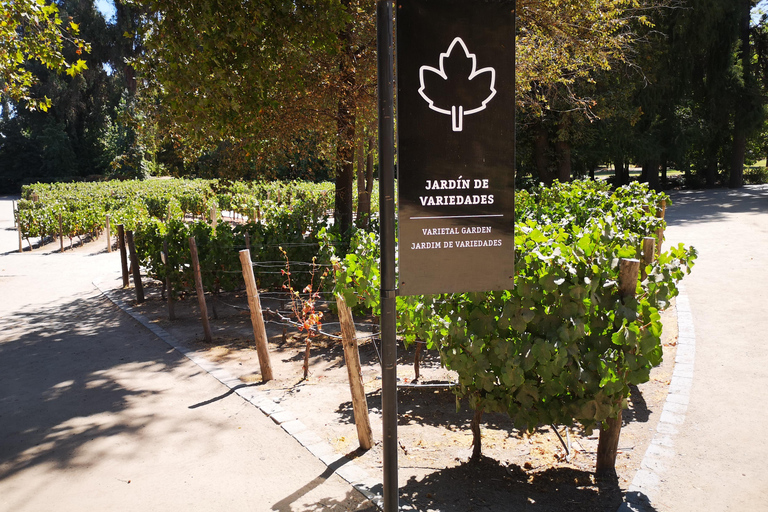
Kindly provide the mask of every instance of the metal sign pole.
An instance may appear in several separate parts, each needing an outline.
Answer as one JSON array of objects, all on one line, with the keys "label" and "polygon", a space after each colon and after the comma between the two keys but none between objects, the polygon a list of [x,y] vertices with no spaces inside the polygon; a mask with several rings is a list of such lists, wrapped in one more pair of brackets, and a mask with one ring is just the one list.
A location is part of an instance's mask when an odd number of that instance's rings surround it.
[{"label": "metal sign pole", "polygon": [[395,262],[395,201],[394,178],[394,75],[393,48],[393,0],[377,0],[378,91],[379,97],[379,143],[381,271],[381,336],[383,349],[382,360],[383,485],[384,512],[396,512],[399,508],[397,445],[396,299]]}]

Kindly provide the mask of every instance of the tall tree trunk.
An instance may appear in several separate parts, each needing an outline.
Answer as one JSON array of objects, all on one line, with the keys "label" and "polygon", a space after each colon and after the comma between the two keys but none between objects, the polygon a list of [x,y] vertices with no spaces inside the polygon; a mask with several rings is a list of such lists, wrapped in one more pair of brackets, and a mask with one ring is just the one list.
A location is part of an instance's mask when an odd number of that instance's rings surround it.
[{"label": "tall tree trunk", "polygon": [[[744,110],[752,107],[752,102],[743,97],[737,104],[735,111],[735,117],[729,181],[729,188],[739,188],[743,186],[743,171],[748,133],[748,128],[746,120],[747,114]],[[751,80],[750,14],[752,5],[752,0],[739,0],[740,7],[739,34],[741,44],[739,55],[743,76],[742,96],[750,94],[748,88]]]},{"label": "tall tree trunk", "polygon": [[365,151],[366,139],[365,129],[359,126],[356,130],[357,143],[356,152],[356,171],[357,193],[357,210],[356,208],[358,226],[362,221],[363,213],[362,209],[365,191],[365,165],[366,155]]},{"label": "tall tree trunk", "polygon": [[370,215],[370,196],[372,185],[372,154],[372,150],[373,138],[370,134],[370,129],[362,129],[360,136],[360,142],[358,146],[357,165],[358,163],[357,180],[358,197],[357,212],[357,225],[362,228],[367,228]]},{"label": "tall tree trunk", "polygon": [[691,183],[692,179],[691,164],[689,160],[685,159],[681,165],[684,177],[684,181],[686,185]]},{"label": "tall tree trunk", "polygon": [[569,132],[570,118],[568,113],[562,113],[557,126],[557,137],[555,143],[555,151],[557,162],[557,179],[562,183],[570,182],[572,175],[572,169],[571,148]]},{"label": "tall tree trunk", "polygon": [[367,228],[369,223],[371,207],[371,198],[373,186],[373,157],[374,145],[376,141],[373,135],[369,134],[368,139],[367,152],[365,160],[365,166],[364,179],[365,185],[362,194],[359,198],[359,209],[358,213],[359,221],[359,226],[363,228]]},{"label": "tall tree trunk", "polygon": [[557,140],[555,146],[558,162],[558,175],[557,177],[559,181],[564,183],[570,181],[572,176],[572,170],[571,147],[570,142],[565,140]]},{"label": "tall tree trunk", "polygon": [[629,180],[628,169],[625,165],[624,157],[614,159],[615,179],[615,185],[619,186],[628,184]]},{"label": "tall tree trunk", "polygon": [[534,160],[540,181],[547,185],[552,185],[553,177],[550,170],[549,151],[549,140],[547,131],[542,119],[538,119],[535,126],[534,153]]},{"label": "tall tree trunk", "polygon": [[649,188],[656,190],[660,190],[659,175],[659,162],[655,159],[651,159],[647,164],[643,166],[643,170],[646,176],[646,180],[648,184]]},{"label": "tall tree trunk", "polygon": [[342,46],[340,66],[340,90],[337,115],[337,132],[338,136],[336,158],[335,208],[334,213],[335,222],[344,236],[349,232],[352,222],[354,204],[353,203],[354,169],[355,121],[356,112],[354,56],[352,46],[352,27],[349,23],[339,35]]},{"label": "tall tree trunk", "polygon": [[714,188],[716,184],[717,170],[718,165],[717,162],[717,156],[711,148],[710,150],[710,156],[709,154],[706,161],[705,174],[705,186],[708,188]]}]

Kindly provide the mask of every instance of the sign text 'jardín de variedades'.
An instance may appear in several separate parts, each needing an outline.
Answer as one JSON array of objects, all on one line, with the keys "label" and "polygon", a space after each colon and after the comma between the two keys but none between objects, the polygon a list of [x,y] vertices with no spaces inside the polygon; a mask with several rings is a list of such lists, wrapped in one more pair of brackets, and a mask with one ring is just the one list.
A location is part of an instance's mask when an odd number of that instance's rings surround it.
[{"label": "sign text 'jard\u00edn de variedades'", "polygon": [[442,0],[399,0],[397,6],[398,154],[399,214],[399,292],[404,295],[499,290],[512,288],[514,272],[514,220],[515,72],[514,1]]}]

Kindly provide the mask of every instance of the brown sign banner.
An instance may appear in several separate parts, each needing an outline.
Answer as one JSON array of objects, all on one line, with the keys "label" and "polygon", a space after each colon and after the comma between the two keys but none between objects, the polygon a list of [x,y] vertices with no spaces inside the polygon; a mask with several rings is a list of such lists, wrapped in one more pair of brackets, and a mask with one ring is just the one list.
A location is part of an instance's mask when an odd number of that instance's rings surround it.
[{"label": "brown sign banner", "polygon": [[399,269],[398,287],[400,295],[470,292],[509,289],[513,286],[514,266],[515,64],[515,1],[443,0],[399,0],[397,4],[397,92],[399,237],[398,241]]}]

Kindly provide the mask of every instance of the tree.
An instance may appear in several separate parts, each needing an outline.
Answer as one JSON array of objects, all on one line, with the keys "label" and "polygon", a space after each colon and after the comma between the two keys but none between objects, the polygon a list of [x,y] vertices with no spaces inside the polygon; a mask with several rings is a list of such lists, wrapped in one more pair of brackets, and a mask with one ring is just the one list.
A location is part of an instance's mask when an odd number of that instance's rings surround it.
[{"label": "tree", "polygon": [[58,16],[75,24],[81,37],[88,42],[89,52],[83,53],[78,46],[63,44],[61,51],[64,62],[84,61],[83,69],[77,74],[62,73],[33,59],[24,62],[24,70],[31,75],[30,84],[25,94],[31,98],[46,98],[45,112],[42,108],[28,108],[28,99],[6,97],[0,128],[0,173],[4,178],[2,188],[10,191],[18,189],[19,184],[31,180],[68,179],[106,173],[116,147],[111,147],[107,133],[117,120],[117,111],[124,83],[121,71],[116,70],[114,48],[117,37],[114,25],[108,25],[91,0],[62,0],[57,7]]},{"label": "tree", "polygon": [[164,121],[169,131],[188,143],[188,159],[192,160],[208,148],[225,146],[259,167],[277,163],[277,157],[312,130],[322,142],[317,149],[327,160],[335,162],[337,184],[336,197],[336,219],[345,231],[352,219],[353,166],[357,109],[375,99],[375,39],[373,3],[360,0],[312,0],[299,4],[286,0],[271,0],[266,2],[206,1],[184,4],[161,0],[138,0],[134,3],[146,10],[143,27],[145,52],[137,59],[146,86],[158,87],[165,108]]},{"label": "tree", "polygon": [[632,116],[621,101],[626,95],[626,85],[618,95],[614,90],[601,87],[598,81],[602,79],[615,86],[619,82],[613,75],[636,65],[637,47],[651,23],[651,16],[670,2],[663,0],[634,0],[573,2],[565,0],[520,0],[518,4],[520,30],[517,39],[517,93],[523,129],[531,129],[533,144],[532,159],[540,181],[549,184],[556,178],[561,181],[568,181],[573,173],[574,144],[595,139],[595,133],[582,134],[593,131],[584,122],[609,117]]},{"label": "tree", "polygon": [[29,62],[37,62],[56,72],[65,72],[72,77],[87,68],[85,60],[78,58],[73,64],[64,57],[64,49],[67,44],[74,45],[78,56],[90,49],[82,39],[76,38],[80,26],[71,20],[66,26],[59,15],[59,9],[55,3],[47,3],[43,0],[1,0],[0,6],[0,82],[4,113],[8,98],[15,100],[24,100],[28,108],[46,110],[51,104],[49,97],[37,98],[30,95],[31,88],[35,82],[35,76],[28,66]]},{"label": "tree", "polygon": [[753,71],[753,51],[751,41],[751,31],[750,27],[751,11],[756,5],[756,0],[739,0],[735,2],[738,31],[738,37],[736,45],[738,49],[735,65],[736,78],[735,93],[737,97],[734,103],[734,115],[733,144],[730,164],[729,187],[734,188],[742,187],[744,183],[743,170],[748,139],[760,126],[765,117],[761,107],[764,102],[759,91],[757,78]]},{"label": "tree", "polygon": [[[343,230],[350,225],[357,115],[375,100],[375,59],[374,2],[370,0],[312,0],[298,4],[285,0],[272,0],[257,3],[222,0],[182,4],[168,0],[131,0],[147,12],[143,27],[145,52],[137,59],[146,85],[157,86],[168,109],[164,117],[169,132],[185,141],[190,161],[207,148],[225,147],[262,166],[295,140],[298,131],[314,130],[324,142],[317,148],[336,164],[336,220]],[[518,77],[517,85],[520,104],[534,112],[546,107],[548,91],[558,89],[564,108],[588,110],[592,102],[576,93],[575,82],[588,79],[594,70],[608,68],[614,62],[626,59],[634,37],[632,28],[652,0],[519,0]],[[563,175],[568,169],[570,141],[564,138],[559,143]]]}]

